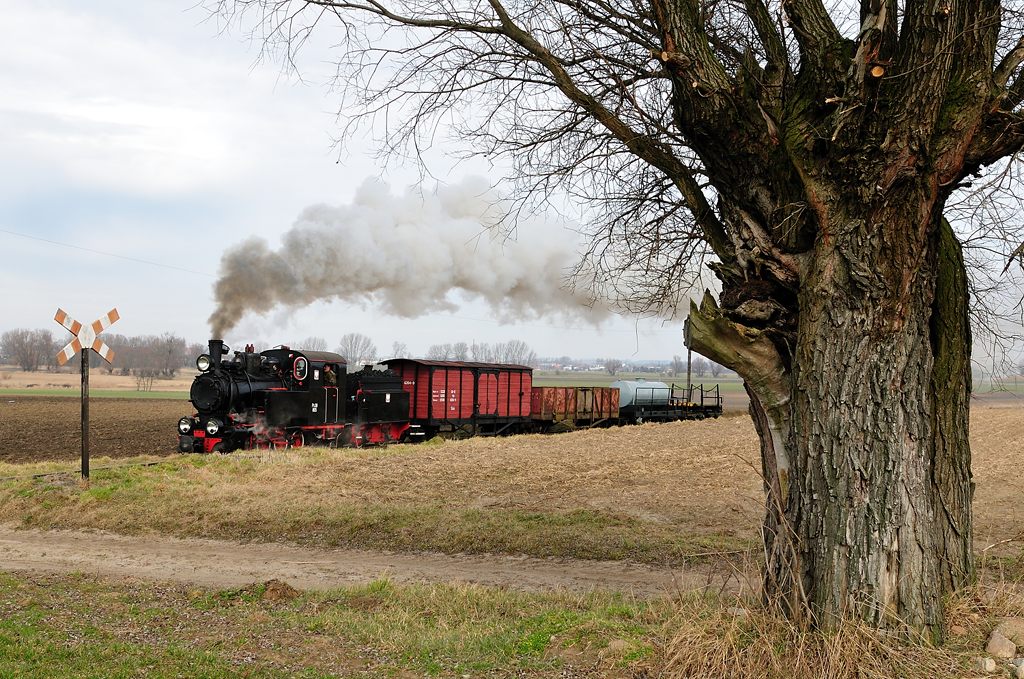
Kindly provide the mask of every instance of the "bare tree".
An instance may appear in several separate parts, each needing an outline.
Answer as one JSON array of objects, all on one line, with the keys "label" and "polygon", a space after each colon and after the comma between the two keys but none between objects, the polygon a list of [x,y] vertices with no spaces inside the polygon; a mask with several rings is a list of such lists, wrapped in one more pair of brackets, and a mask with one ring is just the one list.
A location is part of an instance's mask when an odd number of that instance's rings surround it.
[{"label": "bare tree", "polygon": [[679,355],[674,355],[672,359],[671,366],[671,371],[673,376],[677,376],[686,371],[686,362]]},{"label": "bare tree", "polygon": [[470,347],[470,359],[477,362],[492,363],[497,361],[493,347],[487,343],[479,343],[473,342]]},{"label": "bare tree", "polygon": [[707,359],[698,356],[693,358],[691,362],[691,369],[693,374],[699,377],[705,377],[709,367],[709,362]]},{"label": "bare tree", "polygon": [[709,361],[709,369],[711,376],[717,378],[723,373],[724,367],[718,363],[714,361]]},{"label": "bare tree", "polygon": [[452,356],[452,346],[449,342],[444,344],[436,344],[429,346],[426,354],[426,358],[432,360],[451,360]]},{"label": "bare tree", "polygon": [[602,365],[609,375],[615,376],[619,370],[623,367],[623,360],[612,358],[602,359]]},{"label": "bare tree", "polygon": [[356,365],[375,362],[377,355],[377,350],[375,345],[369,337],[360,333],[347,333],[342,337],[336,350],[338,354],[344,357],[349,364]]},{"label": "bare tree", "polygon": [[31,372],[38,370],[42,366],[49,365],[49,354],[55,354],[54,348],[55,344],[52,333],[47,330],[14,329],[3,333],[0,337],[0,362],[16,365],[23,370]]},{"label": "bare tree", "polygon": [[304,339],[298,343],[298,347],[306,351],[327,351],[328,345],[326,339],[318,336],[311,336]]},{"label": "bare tree", "polygon": [[496,345],[495,350],[498,362],[532,366],[536,364],[537,360],[536,353],[523,340],[509,340],[511,341]]},{"label": "bare tree", "polygon": [[458,342],[451,345],[451,352],[452,360],[460,361],[464,361],[468,360],[469,350],[467,343],[463,342]]},{"label": "bare tree", "polygon": [[397,341],[393,342],[391,353],[393,358],[405,358],[410,356],[410,353],[406,344],[402,342]]},{"label": "bare tree", "polygon": [[[761,445],[766,488],[764,591],[799,619],[824,626],[850,615],[880,627],[913,628],[941,638],[942,601],[973,577],[968,426],[970,319],[968,264],[984,268],[1009,254],[1020,227],[1003,221],[996,230],[975,219],[955,234],[946,216],[952,200],[989,166],[1005,173],[979,184],[999,191],[1016,174],[1006,161],[1024,145],[1024,30],[1015,3],[995,1],[826,3],[822,0],[745,0],[741,2],[562,0],[547,2],[379,0],[211,0],[213,9],[231,17],[251,9],[268,47],[283,46],[288,64],[318,22],[340,22],[338,81],[351,131],[362,121],[384,120],[383,151],[421,153],[451,124],[466,154],[510,159],[510,186],[525,207],[560,192],[587,204],[593,245],[576,278],[637,311],[673,313],[708,262],[722,289],[690,309],[691,347],[744,377]],[[982,254],[965,262],[961,242]]]}]

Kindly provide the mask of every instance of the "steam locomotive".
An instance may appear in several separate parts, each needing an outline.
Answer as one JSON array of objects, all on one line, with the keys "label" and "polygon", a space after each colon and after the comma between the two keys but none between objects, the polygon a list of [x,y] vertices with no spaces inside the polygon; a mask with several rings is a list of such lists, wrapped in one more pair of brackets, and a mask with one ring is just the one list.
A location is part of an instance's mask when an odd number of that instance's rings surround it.
[{"label": "steam locomotive", "polygon": [[194,415],[181,418],[178,423],[179,452],[226,452],[246,448],[298,447],[317,443],[342,446],[399,441],[409,429],[409,396],[403,389],[401,379],[391,370],[375,370],[369,366],[349,374],[344,357],[331,352],[299,351],[286,346],[256,353],[250,345],[226,359],[231,350],[220,340],[209,340],[209,353],[199,356],[196,365],[200,372],[190,389],[190,399],[196,410]]},{"label": "steam locomotive", "polygon": [[251,345],[232,353],[221,340],[209,340],[209,352],[197,358],[198,375],[191,386],[190,399],[197,412],[178,421],[179,452],[228,452],[240,449],[294,447],[309,445],[358,446],[428,438],[438,434],[459,436],[492,435],[645,422],[717,417],[723,410],[717,385],[707,390],[699,384],[682,389],[659,382],[619,381],[608,387],[534,387],[530,366],[400,358],[385,361],[383,370],[367,366],[350,373],[345,359],[336,353],[298,350],[285,346],[257,353]]}]

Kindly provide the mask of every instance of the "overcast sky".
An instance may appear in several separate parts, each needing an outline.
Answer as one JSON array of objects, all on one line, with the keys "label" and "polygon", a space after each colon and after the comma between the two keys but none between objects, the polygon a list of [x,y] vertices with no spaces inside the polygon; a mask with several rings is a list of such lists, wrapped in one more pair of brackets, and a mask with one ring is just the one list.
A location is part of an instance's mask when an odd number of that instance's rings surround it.
[{"label": "overcast sky", "polygon": [[[329,54],[307,53],[302,80],[283,75],[277,63],[258,63],[258,49],[240,32],[221,33],[191,2],[81,1],[0,2],[5,5],[0,30],[0,89],[0,246],[4,255],[0,275],[0,330],[34,326],[62,332],[51,319],[58,305],[80,320],[91,320],[117,305],[122,319],[112,330],[128,335],[173,331],[191,340],[206,340],[220,258],[225,249],[255,235],[267,239],[273,249],[307,205],[347,205],[366,178],[381,178],[398,194],[419,180],[416,167],[383,167],[374,157],[372,142],[356,140],[340,153],[331,144],[337,129],[336,104],[326,86]],[[394,341],[404,342],[416,353],[437,342],[526,340],[539,354],[664,359],[681,352],[680,324],[618,317],[594,327],[554,317],[503,325],[487,306],[452,295],[456,310],[412,319],[390,318],[372,304],[317,303],[296,311],[246,317],[225,339],[240,344],[250,340],[273,344],[319,334],[333,346],[341,335],[354,330],[368,334],[386,354]],[[457,183],[471,175],[487,175],[489,168],[440,160],[431,168],[445,182]]]}]

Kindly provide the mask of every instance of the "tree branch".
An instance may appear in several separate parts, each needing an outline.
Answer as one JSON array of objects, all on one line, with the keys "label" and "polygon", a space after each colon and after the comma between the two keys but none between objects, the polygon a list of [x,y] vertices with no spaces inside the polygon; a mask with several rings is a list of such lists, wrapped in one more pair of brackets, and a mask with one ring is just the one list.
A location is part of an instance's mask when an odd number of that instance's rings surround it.
[{"label": "tree branch", "polygon": [[557,58],[531,35],[514,22],[499,0],[488,0],[500,21],[504,34],[522,47],[551,73],[557,87],[571,101],[590,113],[599,122],[632,151],[673,178],[697,221],[703,228],[713,249],[723,262],[730,263],[735,257],[732,246],[725,229],[704,196],[692,174],[691,170],[678,160],[670,150],[655,140],[635,132],[593,97],[578,88]]},{"label": "tree branch", "polygon": [[832,82],[840,76],[841,71],[837,71],[830,55],[842,42],[842,37],[821,0],[783,0],[782,5],[791,26],[798,45],[803,70],[808,69],[827,82]]},{"label": "tree branch", "polygon": [[690,348],[718,363],[736,371],[755,392],[769,411],[783,407],[790,399],[790,378],[778,351],[765,332],[735,323],[724,316],[710,292],[706,291],[699,308],[691,301],[689,319]]}]

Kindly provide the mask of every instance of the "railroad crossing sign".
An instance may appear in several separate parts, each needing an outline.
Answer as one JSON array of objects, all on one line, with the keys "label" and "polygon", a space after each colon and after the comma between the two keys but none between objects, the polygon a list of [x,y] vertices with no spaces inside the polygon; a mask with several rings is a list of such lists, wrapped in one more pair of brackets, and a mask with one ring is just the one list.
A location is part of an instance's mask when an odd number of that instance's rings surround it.
[{"label": "railroad crossing sign", "polygon": [[114,352],[101,340],[97,336],[104,330],[120,319],[116,307],[103,317],[88,325],[84,325],[73,319],[63,310],[58,308],[54,320],[75,335],[75,339],[66,345],[57,356],[57,361],[59,365],[63,366],[77,353],[91,348],[107,362],[112,364],[114,357]]},{"label": "railroad crossing sign", "polygon": [[115,307],[103,317],[85,326],[71,317],[63,310],[58,308],[54,320],[75,335],[75,339],[68,343],[57,355],[57,363],[63,367],[76,353],[81,353],[81,477],[87,481],[89,476],[89,349],[93,350],[109,363],[113,362],[114,352],[97,336],[120,318]]}]

